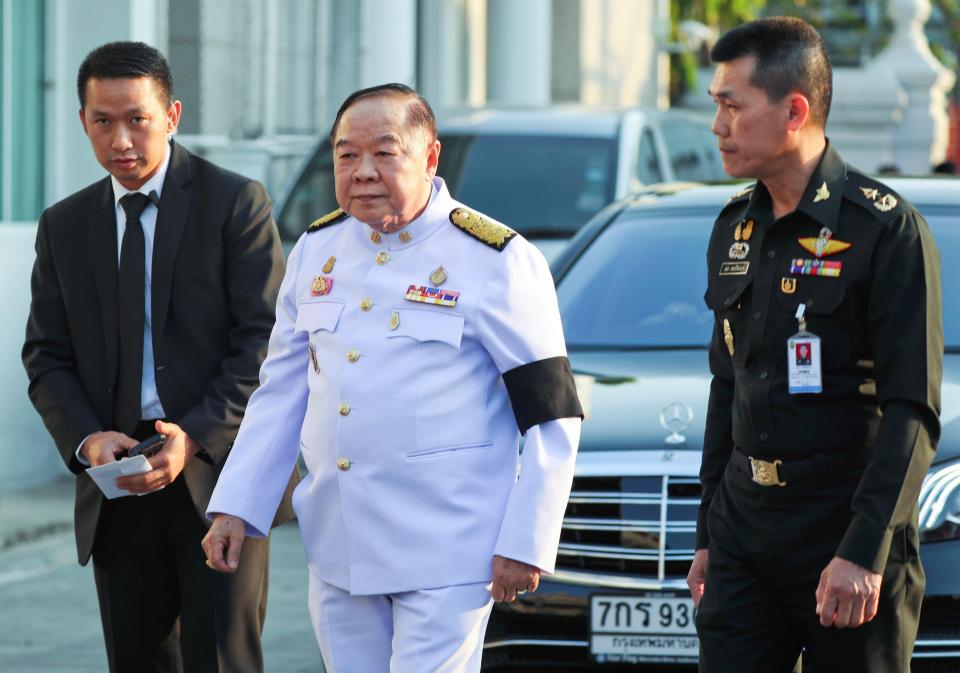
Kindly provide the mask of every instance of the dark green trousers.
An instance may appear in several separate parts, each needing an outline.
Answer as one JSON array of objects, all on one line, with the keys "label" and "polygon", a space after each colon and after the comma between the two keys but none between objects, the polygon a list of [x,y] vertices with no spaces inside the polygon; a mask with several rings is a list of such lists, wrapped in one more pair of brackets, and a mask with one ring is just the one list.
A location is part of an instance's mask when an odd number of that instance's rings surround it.
[{"label": "dark green trousers", "polygon": [[912,525],[896,531],[882,581],[879,611],[874,621],[852,630],[821,627],[816,611],[816,591],[822,571],[830,561],[852,517],[850,503],[861,475],[858,471],[775,487],[759,486],[733,465],[729,465],[713,500],[708,517],[709,553],[705,592],[696,619],[701,646],[700,673],[786,673],[792,671],[800,653],[812,673],[909,673],[925,582],[920,556],[915,511]]}]

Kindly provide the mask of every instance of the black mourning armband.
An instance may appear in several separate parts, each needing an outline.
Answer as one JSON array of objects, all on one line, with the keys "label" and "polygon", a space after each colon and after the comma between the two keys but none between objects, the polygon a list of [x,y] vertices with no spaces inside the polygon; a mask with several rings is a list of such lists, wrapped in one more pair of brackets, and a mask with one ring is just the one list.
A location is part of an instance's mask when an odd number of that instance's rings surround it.
[{"label": "black mourning armband", "polygon": [[567,357],[559,356],[525,364],[503,373],[503,379],[506,385],[519,430],[523,435],[531,427],[547,421],[574,417],[583,418],[583,413],[577,393],[571,368]]}]

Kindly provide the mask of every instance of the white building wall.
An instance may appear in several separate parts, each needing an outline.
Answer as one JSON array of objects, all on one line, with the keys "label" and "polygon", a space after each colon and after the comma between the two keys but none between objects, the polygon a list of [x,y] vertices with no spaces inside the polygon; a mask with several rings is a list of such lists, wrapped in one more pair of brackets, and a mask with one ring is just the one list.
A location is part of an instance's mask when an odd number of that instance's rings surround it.
[{"label": "white building wall", "polygon": [[647,0],[641,3],[630,0],[581,0],[580,17],[581,102],[590,105],[617,106],[644,106],[664,108],[668,107],[668,90],[669,64],[667,54],[660,49],[669,17],[669,3],[664,0]]},{"label": "white building wall", "polygon": [[35,223],[0,223],[0,287],[4,287],[3,320],[0,324],[0,410],[0,494],[49,480],[55,476],[68,473],[50,437],[30,401],[27,392],[28,380],[20,358],[30,301],[29,279],[34,259],[33,247],[36,234]]}]

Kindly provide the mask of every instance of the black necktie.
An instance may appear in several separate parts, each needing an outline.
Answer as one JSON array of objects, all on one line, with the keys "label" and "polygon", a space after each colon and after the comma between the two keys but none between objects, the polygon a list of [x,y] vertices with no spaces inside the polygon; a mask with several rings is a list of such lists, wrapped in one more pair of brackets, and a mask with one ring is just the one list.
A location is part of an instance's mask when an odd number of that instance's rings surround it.
[{"label": "black necktie", "polygon": [[130,193],[119,199],[126,215],[126,223],[121,248],[118,282],[119,367],[115,401],[115,421],[117,429],[130,435],[135,429],[141,418],[141,391],[143,344],[145,313],[144,303],[146,276],[145,267],[145,242],[140,216],[150,202],[150,197],[141,193]]}]

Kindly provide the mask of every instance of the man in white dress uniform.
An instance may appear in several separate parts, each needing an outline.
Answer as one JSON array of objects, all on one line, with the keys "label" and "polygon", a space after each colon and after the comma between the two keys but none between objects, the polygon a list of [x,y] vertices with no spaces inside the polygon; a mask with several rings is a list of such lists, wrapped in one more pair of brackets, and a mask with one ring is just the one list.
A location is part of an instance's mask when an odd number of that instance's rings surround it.
[{"label": "man in white dress uniform", "polygon": [[[493,600],[513,601],[518,593],[536,590],[541,572],[552,572],[573,471],[582,415],[567,357],[553,282],[543,255],[516,233],[455,201],[435,174],[440,150],[433,113],[426,101],[405,85],[391,84],[358,91],[344,101],[331,132],[339,210],[314,222],[291,251],[259,389],[255,392],[207,511],[214,523],[203,545],[212,568],[234,572],[244,536],[265,536],[299,452],[309,472],[293,496],[310,570],[309,608],[324,662],[331,673],[412,673],[478,671],[484,633]],[[518,471],[519,435],[526,437]]]}]

